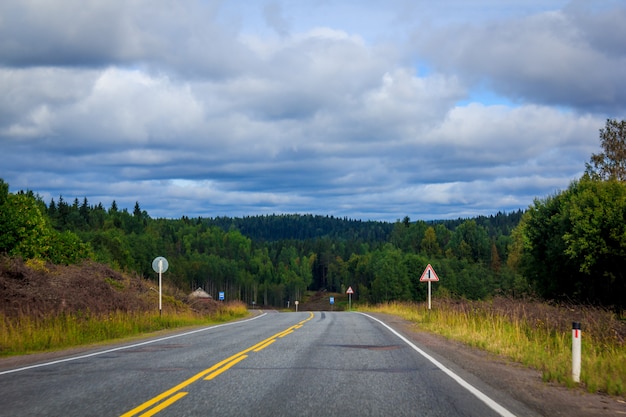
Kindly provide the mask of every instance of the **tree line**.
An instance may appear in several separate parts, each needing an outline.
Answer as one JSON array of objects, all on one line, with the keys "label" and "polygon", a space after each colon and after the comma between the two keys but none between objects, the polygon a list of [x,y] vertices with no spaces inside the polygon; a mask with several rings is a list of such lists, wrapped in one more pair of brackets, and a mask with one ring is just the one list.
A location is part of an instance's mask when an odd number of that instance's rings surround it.
[{"label": "tree line", "polygon": [[150,262],[157,256],[165,256],[171,264],[166,277],[179,287],[190,291],[200,286],[214,296],[224,290],[228,299],[238,299],[251,304],[281,306],[301,298],[305,290],[344,292],[350,285],[355,291],[354,300],[380,303],[395,300],[418,301],[426,299],[426,286],[418,281],[427,264],[431,263],[442,280],[433,288],[442,295],[478,299],[500,294],[511,296],[537,296],[553,299],[561,298],[622,308],[626,302],[626,284],[623,271],[626,261],[626,193],[624,121],[607,120],[607,126],[599,131],[603,153],[592,156],[583,177],[573,182],[567,190],[534,201],[527,210],[465,219],[434,221],[411,220],[408,216],[395,222],[364,221],[316,215],[278,215],[204,218],[154,219],[136,203],[133,210],[119,209],[114,200],[107,209],[100,203],[93,205],[85,198],[68,202],[61,196],[47,203],[31,191],[9,192],[8,184],[0,179],[0,254],[67,264],[89,259],[155,279]]},{"label": "tree line", "polygon": [[[47,204],[31,191],[8,194],[8,184],[3,183],[1,210],[3,239],[0,243],[0,250],[10,255],[26,258],[38,258],[57,263],[75,263],[87,258],[148,277],[154,277],[150,262],[157,256],[164,256],[169,260],[168,279],[185,291],[201,287],[214,296],[221,290],[229,298],[262,305],[281,305],[301,298],[305,290],[323,290],[342,293],[351,285],[357,292],[354,299],[374,302],[394,300],[419,300],[425,296],[418,279],[426,265],[438,261],[444,275],[451,274],[444,287],[452,294],[477,299],[492,293],[498,285],[505,289],[512,285],[500,285],[501,260],[507,257],[507,238],[503,231],[513,228],[521,216],[522,211],[481,218],[479,225],[476,219],[453,222],[412,222],[408,217],[396,223],[354,220],[330,216],[298,215],[249,216],[244,218],[205,218],[153,219],[136,203],[133,211],[119,208],[114,200],[107,209],[100,203],[92,206],[86,198],[69,202],[60,197]],[[474,273],[481,275],[480,279],[468,284],[465,279]],[[28,202],[29,210],[19,209]]]}]

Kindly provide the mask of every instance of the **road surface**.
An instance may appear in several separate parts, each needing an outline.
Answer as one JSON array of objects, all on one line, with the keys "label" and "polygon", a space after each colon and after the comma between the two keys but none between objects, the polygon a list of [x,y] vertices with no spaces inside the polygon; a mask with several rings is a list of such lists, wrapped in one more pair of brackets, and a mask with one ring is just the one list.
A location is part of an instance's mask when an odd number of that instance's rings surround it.
[{"label": "road surface", "polygon": [[434,355],[413,344],[400,333],[372,316],[354,312],[300,312],[296,313],[267,313],[247,320],[199,329],[179,334],[111,348],[103,348],[56,360],[14,368],[0,368],[0,416],[268,416],[535,416],[528,408],[501,392],[468,375],[459,375]]}]

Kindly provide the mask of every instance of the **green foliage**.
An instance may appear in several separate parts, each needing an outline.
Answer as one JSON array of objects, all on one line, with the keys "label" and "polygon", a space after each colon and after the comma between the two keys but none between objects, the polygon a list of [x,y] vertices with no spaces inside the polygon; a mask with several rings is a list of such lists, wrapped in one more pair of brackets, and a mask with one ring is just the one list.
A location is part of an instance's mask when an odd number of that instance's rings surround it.
[{"label": "green foliage", "polygon": [[65,231],[60,233],[56,231],[51,231],[48,249],[48,251],[45,257],[46,259],[55,264],[66,264],[66,265],[79,263],[81,260],[91,258],[93,254],[89,245],[84,243],[77,235],[69,231]]},{"label": "green foliage", "polygon": [[470,259],[476,262],[480,261],[484,262],[488,262],[490,257],[490,242],[488,234],[484,227],[477,225],[476,221],[472,220],[468,220],[458,226],[453,235],[448,247],[457,258],[464,259]]},{"label": "green foliage", "polygon": [[51,227],[46,212],[41,210],[41,203],[30,193],[11,194],[6,190],[0,191],[3,195],[0,200],[0,252],[4,252],[12,256],[17,256],[27,259],[40,259],[59,264],[72,264],[89,257],[91,253],[88,245],[84,244],[77,235],[69,231],[59,233]]},{"label": "green foliage", "polygon": [[4,181],[4,180],[0,178],[0,207],[4,204],[8,197],[9,193],[9,184]]},{"label": "green foliage", "polygon": [[523,268],[542,296],[551,298],[564,296],[580,301],[588,301],[623,308],[626,304],[626,283],[623,267],[626,256],[626,184],[615,180],[599,181],[585,176],[579,181],[573,182],[567,190],[544,200],[537,200],[529,211],[522,227],[524,252],[522,260]]},{"label": "green foliage", "polygon": [[5,252],[12,256],[20,256],[26,259],[31,258],[43,258],[49,248],[51,232],[45,218],[39,209],[37,202],[30,196],[26,194],[9,194],[4,197],[4,201],[0,208],[0,251]]},{"label": "green foliage", "polygon": [[392,300],[402,300],[407,301],[412,299],[411,288],[411,284],[406,264],[403,260],[404,255],[400,250],[389,244],[373,254],[373,260],[374,280],[371,286],[371,297],[374,302],[384,302]]},{"label": "green foliage", "polygon": [[[570,230],[565,233],[563,237],[567,247],[565,252],[580,268],[581,272],[589,274],[607,266],[619,266],[626,257],[626,184],[613,180],[605,182],[591,181],[584,179],[573,185],[570,191],[571,195],[566,208],[568,217],[572,226]],[[618,271],[605,271],[612,275]]]},{"label": "green foliage", "polygon": [[432,226],[427,228],[424,234],[424,237],[421,242],[421,247],[424,253],[429,256],[434,257],[441,255],[442,251],[438,241],[435,229]]}]

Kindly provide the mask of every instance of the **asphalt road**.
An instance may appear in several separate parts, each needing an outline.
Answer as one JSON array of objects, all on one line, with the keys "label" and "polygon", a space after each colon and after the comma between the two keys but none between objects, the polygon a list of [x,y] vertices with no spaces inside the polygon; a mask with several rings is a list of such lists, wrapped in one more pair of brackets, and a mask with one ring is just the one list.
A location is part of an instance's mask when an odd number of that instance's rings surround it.
[{"label": "asphalt road", "polygon": [[0,370],[0,416],[256,416],[534,416],[528,408],[470,376],[453,372],[454,367],[405,339],[401,334],[374,318],[360,313],[333,312],[268,313],[248,320],[216,326],[128,345],[91,351],[53,361]]}]

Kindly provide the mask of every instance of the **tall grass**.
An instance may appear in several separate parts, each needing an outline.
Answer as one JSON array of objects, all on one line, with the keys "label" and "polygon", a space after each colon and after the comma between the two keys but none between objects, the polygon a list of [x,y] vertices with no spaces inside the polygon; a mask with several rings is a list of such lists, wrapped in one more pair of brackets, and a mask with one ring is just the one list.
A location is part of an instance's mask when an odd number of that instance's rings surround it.
[{"label": "tall grass", "polygon": [[247,307],[242,303],[227,303],[209,315],[203,315],[188,311],[179,311],[165,312],[161,315],[153,312],[126,312],[118,311],[103,315],[95,315],[87,313],[71,314],[61,314],[49,317],[37,318],[25,315],[13,318],[0,316],[0,356],[6,356],[55,350],[123,338],[166,329],[197,325],[204,325],[244,317],[247,313]]},{"label": "tall grass", "polygon": [[[554,317],[560,314],[566,316],[568,312],[558,311],[558,307],[541,306],[536,303],[525,304],[515,301],[501,302],[458,302],[446,301],[440,303],[429,312],[425,304],[392,303],[375,306],[360,307],[361,310],[393,314],[416,323],[423,329],[508,358],[524,365],[541,371],[544,381],[556,382],[571,387],[578,385],[572,380],[571,335],[571,320],[565,324]],[[589,392],[602,392],[618,396],[626,396],[626,344],[623,337],[623,325],[607,312],[601,310],[595,314],[587,310],[583,327],[581,373],[580,377],[581,383]]]}]

